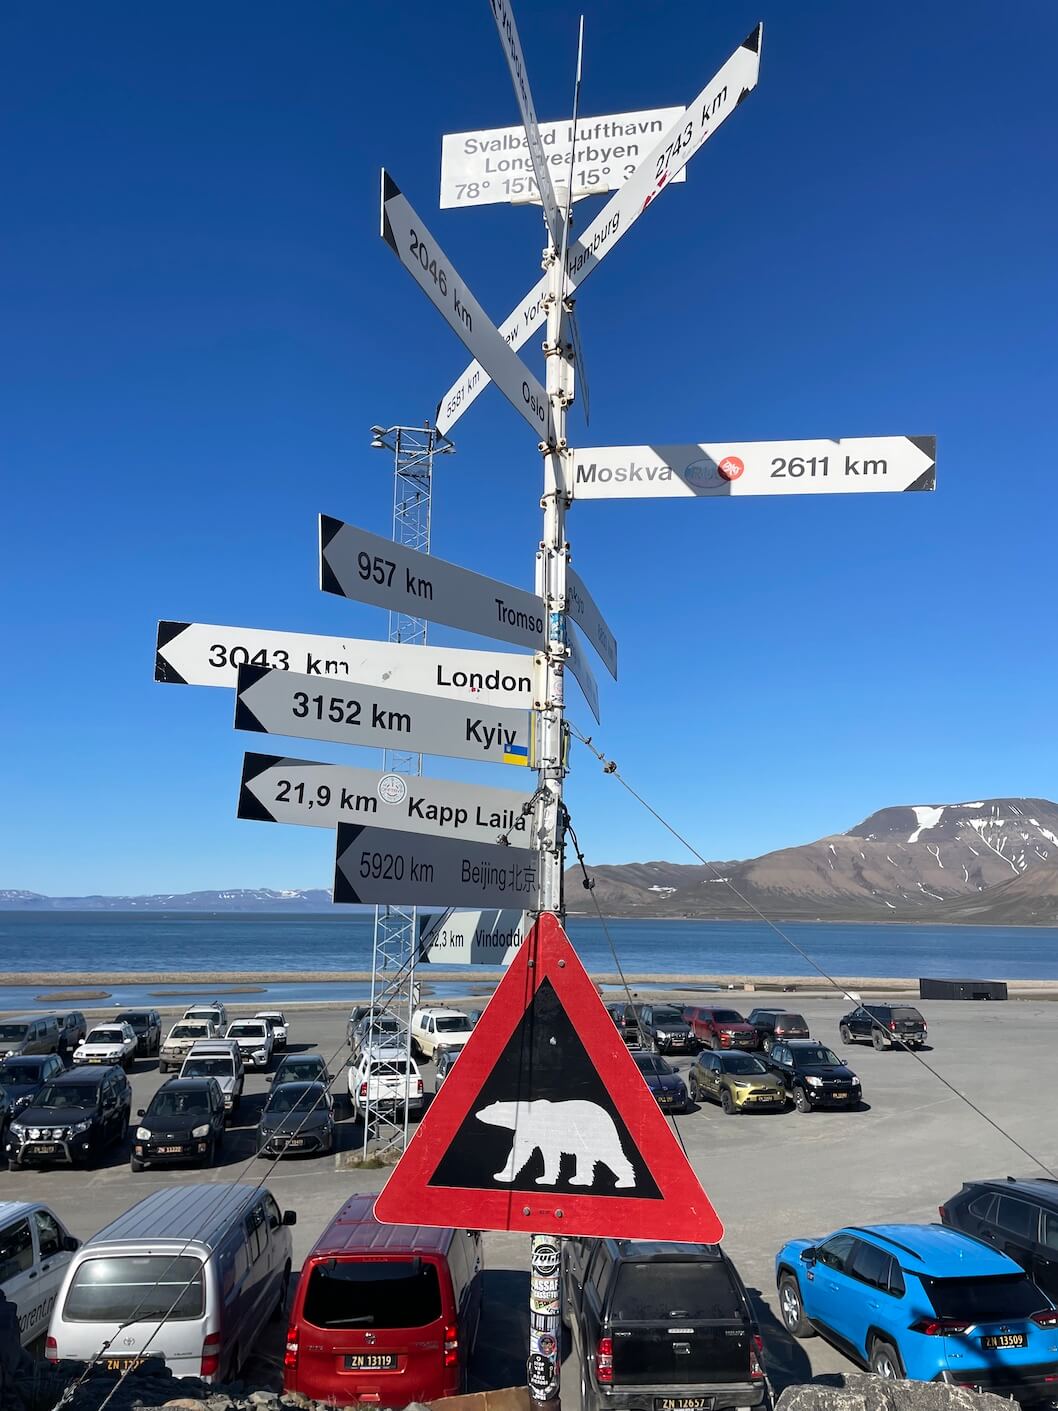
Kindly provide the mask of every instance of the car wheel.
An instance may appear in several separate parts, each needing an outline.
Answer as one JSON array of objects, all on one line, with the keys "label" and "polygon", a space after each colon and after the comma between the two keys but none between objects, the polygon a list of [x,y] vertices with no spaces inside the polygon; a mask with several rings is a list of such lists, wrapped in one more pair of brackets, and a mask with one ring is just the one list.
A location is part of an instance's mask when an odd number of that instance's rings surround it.
[{"label": "car wheel", "polygon": [[216,1142],[215,1138],[211,1138],[206,1151],[203,1157],[202,1166],[206,1168],[212,1167],[215,1163],[216,1155]]},{"label": "car wheel", "polygon": [[658,1055],[660,1054],[660,1049],[656,1037],[651,1036],[649,1040],[649,1051],[651,1054]]},{"label": "car wheel", "polygon": [[795,1276],[789,1273],[784,1273],[780,1278],[778,1287],[780,1314],[784,1326],[791,1335],[800,1338],[815,1336],[815,1330],[805,1317],[799,1284]]},{"label": "car wheel", "polygon": [[285,1266],[278,1301],[272,1315],[274,1320],[278,1321],[282,1318],[285,1311],[288,1297],[291,1272],[290,1264]]},{"label": "car wheel", "polygon": [[130,1160],[130,1170],[134,1173],[141,1173],[145,1168],[144,1163],[133,1156]]},{"label": "car wheel", "polygon": [[9,1158],[7,1164],[7,1168],[9,1172],[16,1172],[21,1169],[20,1164],[15,1158]]},{"label": "car wheel", "polygon": [[158,1065],[159,1073],[163,1075],[168,1072],[168,1064],[160,1060]]},{"label": "car wheel", "polygon": [[806,1092],[802,1087],[795,1087],[793,1091],[793,1102],[798,1112],[802,1114],[807,1114],[812,1111],[812,1107]]},{"label": "car wheel", "polygon": [[733,1099],[729,1090],[726,1088],[721,1089],[720,1102],[723,1112],[727,1115],[736,1115],[737,1111]]},{"label": "car wheel", "polygon": [[879,1338],[873,1341],[870,1352],[870,1368],[873,1373],[885,1379],[895,1380],[904,1378],[904,1372],[899,1355],[895,1347],[885,1340]]},{"label": "car wheel", "polygon": [[888,1046],[884,1037],[876,1028],[872,1033],[872,1039],[873,1047],[878,1051],[882,1051]]},{"label": "car wheel", "polygon": [[841,1024],[839,1030],[841,1039],[844,1044],[851,1045],[853,1041],[853,1037],[850,1028],[845,1024]]},{"label": "car wheel", "polygon": [[689,1091],[691,1099],[696,1102],[700,1100],[700,1098],[697,1081],[692,1070],[688,1083]]},{"label": "car wheel", "polygon": [[770,1036],[766,1035],[762,1037],[761,1044],[762,1049],[765,1054],[770,1054],[772,1049],[773,1042]]}]

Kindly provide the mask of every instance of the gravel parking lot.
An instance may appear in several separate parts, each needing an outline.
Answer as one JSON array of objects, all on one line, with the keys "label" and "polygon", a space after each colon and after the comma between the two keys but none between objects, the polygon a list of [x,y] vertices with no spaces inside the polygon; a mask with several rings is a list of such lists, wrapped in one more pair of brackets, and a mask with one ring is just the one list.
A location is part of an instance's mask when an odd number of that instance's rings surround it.
[{"label": "gravel parking lot", "polygon": [[[845,1056],[863,1081],[863,1110],[727,1116],[710,1104],[675,1118],[690,1158],[727,1227],[726,1246],[758,1302],[770,1374],[777,1387],[820,1373],[850,1369],[844,1358],[817,1338],[799,1344],[788,1338],[777,1319],[772,1262],[775,1251],[789,1237],[821,1235],[844,1223],[936,1219],[938,1205],[970,1177],[1033,1173],[1032,1162],[909,1053],[840,1045],[836,1021],[849,1006],[843,998],[773,997],[758,990],[753,1003],[788,1002],[807,1016],[813,1034]],[[997,1004],[922,1002],[932,1045],[921,1058],[1048,1165],[1058,1166],[1058,1115],[1054,1099],[1058,1060],[1051,1047],[1058,1011],[1047,1001],[1015,1001]],[[247,1073],[245,1096],[217,1167],[209,1171],[175,1170],[131,1174],[128,1141],[91,1171],[57,1169],[0,1173],[1,1198],[46,1200],[78,1237],[86,1238],[149,1192],[174,1182],[261,1179],[267,1163],[253,1159],[255,1126],[268,1089],[265,1074]],[[486,1235],[486,1315],[474,1370],[479,1385],[506,1385],[524,1379],[528,1241],[524,1236]],[[338,1156],[283,1158],[266,1179],[281,1206],[296,1209],[295,1262],[302,1258],[349,1193],[378,1189],[384,1172],[341,1169],[342,1154],[358,1148],[362,1130],[342,1107]],[[326,1056],[340,1076],[334,1091],[344,1093],[345,1009],[289,1007],[291,1053],[314,1048]],[[131,1074],[134,1110],[146,1106],[161,1081],[156,1060],[138,1060]],[[265,1384],[276,1384],[283,1331],[276,1325],[261,1345],[254,1373]],[[577,1404],[576,1368],[564,1377],[565,1405]],[[692,1060],[681,1057],[675,1065],[685,1071]]]}]

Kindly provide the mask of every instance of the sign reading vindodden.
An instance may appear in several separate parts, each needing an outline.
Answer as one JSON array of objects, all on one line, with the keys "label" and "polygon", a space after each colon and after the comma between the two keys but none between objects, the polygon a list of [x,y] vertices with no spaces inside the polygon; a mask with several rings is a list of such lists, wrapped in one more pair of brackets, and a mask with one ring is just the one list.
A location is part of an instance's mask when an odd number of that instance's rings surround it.
[{"label": "sign reading vindodden", "polygon": [[518,910],[477,909],[473,910],[452,910],[440,916],[426,916],[422,918],[419,960],[426,963],[443,964],[508,966],[515,957],[531,926],[531,919],[526,912]]},{"label": "sign reading vindodden", "polygon": [[538,908],[539,878],[538,859],[533,851],[452,839],[417,835],[381,828],[339,824],[337,830],[337,851],[333,901],[339,903],[420,906],[516,907],[533,911]]},{"label": "sign reading vindodden", "polygon": [[929,491],[935,487],[935,437],[891,436],[826,440],[709,443],[579,449],[570,451],[569,487],[575,500],[602,499]]}]

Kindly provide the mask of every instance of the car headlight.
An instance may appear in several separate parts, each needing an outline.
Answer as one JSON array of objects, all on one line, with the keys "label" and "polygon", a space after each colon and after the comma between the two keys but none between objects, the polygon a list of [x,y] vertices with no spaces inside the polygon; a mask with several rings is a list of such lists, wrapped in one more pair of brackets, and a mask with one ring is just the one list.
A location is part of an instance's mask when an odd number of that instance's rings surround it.
[{"label": "car headlight", "polygon": [[12,1106],[12,1111],[17,1111],[28,1106],[31,1102],[32,1094],[26,1094],[15,1099]]},{"label": "car headlight", "polygon": [[192,1138],[198,1139],[208,1137],[210,1130],[209,1123],[194,1128],[191,1133]]},{"label": "car headlight", "polygon": [[253,1055],[254,1061],[265,1061],[267,1058],[267,1050],[263,1048],[254,1051]]},{"label": "car headlight", "polygon": [[823,1080],[816,1076],[807,1076],[805,1081],[809,1086],[816,1087],[821,1087]]},{"label": "car headlight", "polygon": [[659,1039],[668,1039],[669,1035],[667,1031],[665,1031],[658,1029],[660,1030],[656,1030],[656,1037]]},{"label": "car headlight", "polygon": [[150,1140],[152,1134],[150,1129],[141,1126],[136,1129],[135,1136],[136,1141],[145,1142]]},{"label": "car headlight", "polygon": [[9,1126],[9,1135],[22,1139],[25,1134],[25,1127],[19,1122],[12,1121]]},{"label": "car headlight", "polygon": [[92,1124],[91,1120],[86,1120],[71,1126],[69,1130],[74,1135],[82,1134],[90,1130]]}]

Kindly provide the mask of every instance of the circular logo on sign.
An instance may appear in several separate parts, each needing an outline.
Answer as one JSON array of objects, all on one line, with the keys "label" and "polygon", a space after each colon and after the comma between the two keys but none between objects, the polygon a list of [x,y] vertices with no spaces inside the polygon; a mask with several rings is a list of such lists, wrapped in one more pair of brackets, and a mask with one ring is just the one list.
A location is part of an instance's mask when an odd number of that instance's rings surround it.
[{"label": "circular logo on sign", "polygon": [[541,1243],[535,1245],[532,1251],[532,1265],[533,1271],[542,1277],[547,1278],[553,1277],[558,1272],[560,1257],[559,1250],[556,1245],[548,1243]]},{"label": "circular logo on sign", "polygon": [[377,788],[378,796],[383,803],[390,805],[396,805],[403,802],[407,794],[407,783],[400,775],[387,774],[380,779]]},{"label": "circular logo on sign", "polygon": [[724,458],[719,462],[718,469],[721,475],[728,481],[732,481],[740,477],[743,473],[745,468],[744,463],[739,457],[732,455]]},{"label": "circular logo on sign", "polygon": [[682,479],[689,485],[699,488],[706,488],[718,485],[719,481],[716,464],[710,457],[704,457],[687,465],[680,473]]}]

